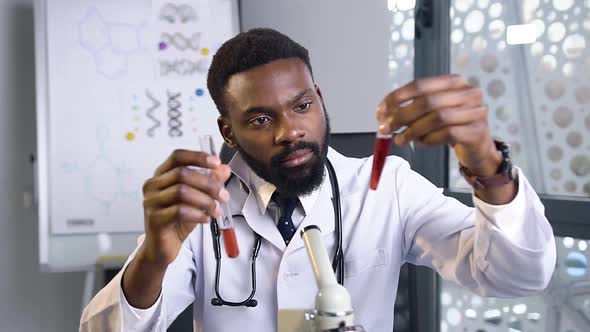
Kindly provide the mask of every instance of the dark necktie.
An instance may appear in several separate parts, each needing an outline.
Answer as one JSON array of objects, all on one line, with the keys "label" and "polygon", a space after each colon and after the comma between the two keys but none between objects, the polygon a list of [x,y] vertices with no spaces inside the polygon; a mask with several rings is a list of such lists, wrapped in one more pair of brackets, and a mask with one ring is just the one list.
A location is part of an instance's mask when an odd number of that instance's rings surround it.
[{"label": "dark necktie", "polygon": [[296,231],[295,227],[292,220],[292,214],[297,204],[298,199],[293,197],[283,198],[279,196],[274,201],[279,205],[280,211],[280,216],[277,227],[284,240],[286,244],[290,244],[289,243]]}]

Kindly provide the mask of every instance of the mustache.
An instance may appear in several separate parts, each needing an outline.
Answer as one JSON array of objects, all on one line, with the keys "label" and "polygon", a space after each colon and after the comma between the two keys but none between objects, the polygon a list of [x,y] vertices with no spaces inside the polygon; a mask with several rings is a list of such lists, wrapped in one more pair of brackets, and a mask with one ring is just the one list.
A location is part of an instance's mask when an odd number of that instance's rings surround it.
[{"label": "mustache", "polygon": [[311,142],[300,141],[282,151],[276,155],[271,158],[270,163],[272,167],[280,167],[280,163],[288,157],[288,155],[296,151],[303,150],[311,150],[315,156],[319,156],[320,152],[319,144]]}]

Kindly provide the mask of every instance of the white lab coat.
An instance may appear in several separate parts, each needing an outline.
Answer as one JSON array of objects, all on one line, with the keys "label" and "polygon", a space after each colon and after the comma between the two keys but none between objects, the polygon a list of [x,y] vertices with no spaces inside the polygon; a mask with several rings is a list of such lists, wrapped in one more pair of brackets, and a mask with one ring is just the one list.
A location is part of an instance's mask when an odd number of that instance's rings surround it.
[{"label": "white lab coat", "polygon": [[[443,195],[441,190],[410,169],[409,164],[399,157],[388,157],[377,192],[368,190],[372,158],[362,159],[348,158],[331,149],[328,156],[335,168],[340,188],[343,224],[343,242],[345,262],[345,286],[351,295],[356,324],[362,324],[367,331],[393,331],[393,312],[400,267],[405,262],[433,267],[444,279],[454,281],[480,295],[502,297],[523,296],[545,288],[555,267],[556,251],[551,227],[544,215],[544,209],[538,197],[520,170],[518,195],[510,204],[492,207],[474,197],[475,210]],[[121,272],[99,292],[85,310],[81,319],[80,331],[129,331],[133,330],[162,331],[194,300],[194,331],[273,331],[277,329],[277,313],[279,309],[312,309],[317,289],[308,258],[298,231],[287,247],[269,215],[261,214],[253,194],[239,188],[239,181],[233,181],[227,186],[232,196],[231,207],[234,213],[243,214],[246,219],[236,218],[236,230],[241,252],[238,258],[230,259],[222,252],[221,293],[225,300],[242,301],[250,294],[250,253],[254,240],[252,229],[261,235],[263,239],[257,262],[257,307],[215,307],[209,303],[214,296],[215,262],[209,225],[199,226],[190,234],[177,258],[167,269],[160,298],[152,308],[144,310],[130,308],[121,292]],[[328,251],[332,257],[335,242],[334,214],[331,202],[331,187],[327,175],[314,206],[298,228],[313,224],[319,225]],[[238,154],[230,164],[233,171],[245,184],[249,183],[247,166]]]}]

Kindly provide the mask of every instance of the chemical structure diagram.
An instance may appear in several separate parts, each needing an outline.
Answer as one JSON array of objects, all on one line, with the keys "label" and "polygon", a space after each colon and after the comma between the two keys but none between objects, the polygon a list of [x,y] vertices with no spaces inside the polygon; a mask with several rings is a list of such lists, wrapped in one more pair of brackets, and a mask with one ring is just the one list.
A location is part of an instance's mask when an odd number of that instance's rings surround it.
[{"label": "chemical structure diagram", "polygon": [[136,24],[109,21],[104,18],[96,7],[90,7],[82,18],[78,22],[77,26],[80,46],[91,54],[95,63],[97,72],[104,77],[111,80],[116,80],[126,75],[128,67],[128,57],[134,53],[142,52],[141,43],[141,34],[143,29],[147,28],[147,22]]},{"label": "chemical structure diagram", "polygon": [[140,197],[140,192],[136,190],[131,190],[133,177],[133,173],[131,169],[124,166],[110,157],[108,151],[104,148],[108,139],[108,129],[104,127],[99,127],[96,132],[98,144],[98,150],[94,159],[86,165],[81,166],[76,162],[66,162],[62,163],[61,168],[65,173],[72,175],[78,175],[82,177],[84,190],[89,198],[95,201],[105,215],[109,215],[112,206],[116,201],[125,200],[137,201]]}]

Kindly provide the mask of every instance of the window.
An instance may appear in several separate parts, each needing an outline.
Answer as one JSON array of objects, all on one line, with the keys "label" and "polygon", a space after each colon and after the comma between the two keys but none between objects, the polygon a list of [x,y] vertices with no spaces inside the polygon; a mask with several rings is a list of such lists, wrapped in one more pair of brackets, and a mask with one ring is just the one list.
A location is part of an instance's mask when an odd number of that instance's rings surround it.
[{"label": "window", "polygon": [[518,332],[522,331],[555,332],[575,332],[590,331],[590,272],[588,268],[588,262],[590,258],[590,242],[586,239],[575,239],[571,237],[557,237],[556,241],[557,247],[557,267],[549,286],[545,291],[537,295],[525,298],[515,299],[483,298],[472,293],[449,282],[443,282],[440,297],[441,307],[441,315],[440,332],[455,331]]},{"label": "window", "polygon": [[[462,74],[474,85],[481,87],[489,110],[489,123],[493,135],[512,144],[514,164],[521,167],[541,198],[558,241],[558,266],[547,291],[530,297],[512,300],[480,298],[452,283],[439,280],[434,288],[430,279],[422,274],[416,282],[418,289],[431,289],[421,293],[418,310],[421,322],[438,321],[437,327],[419,326],[415,331],[460,331],[479,332],[510,331],[567,332],[590,331],[590,295],[584,287],[590,284],[588,269],[588,250],[590,234],[590,82],[590,53],[587,49],[590,33],[590,1],[558,0],[417,0],[415,12],[416,30],[414,75],[418,77],[438,75],[451,72]],[[445,188],[445,193],[471,206],[471,189],[460,175],[454,154],[445,147],[432,148],[416,148],[412,167],[437,185]],[[436,293],[439,300],[437,310],[432,311],[429,302]]]},{"label": "window", "polygon": [[[439,281],[439,302],[440,331],[510,331],[569,332],[590,330],[590,287],[590,276],[588,269],[590,226],[588,198],[590,194],[590,54],[586,48],[590,35],[590,2],[569,0],[503,1],[481,0],[451,0],[449,4],[449,32],[450,71],[465,75],[470,83],[481,88],[484,93],[489,112],[489,124],[493,135],[511,144],[514,163],[520,167],[543,200],[547,216],[557,236],[558,258],[556,270],[547,291],[530,297],[510,300],[479,297],[450,282]],[[459,173],[457,161],[452,151],[448,151],[447,193],[471,205],[471,189]]]},{"label": "window", "polygon": [[[391,15],[389,49],[388,53],[389,85],[392,90],[405,84],[413,79],[414,75],[414,33],[415,29],[414,14],[415,0],[387,0],[387,7]],[[408,289],[410,288],[408,279],[409,269],[408,264],[405,264],[400,271],[400,277],[394,312],[394,330],[400,332],[411,331],[410,305]]]},{"label": "window", "polygon": [[[588,1],[560,0],[491,1],[457,0],[451,2],[450,16],[451,22],[451,72],[464,74],[472,85],[480,86],[485,95],[489,113],[489,122],[493,135],[511,144],[514,163],[521,167],[537,192],[545,194],[590,197],[590,52],[586,46],[590,41],[590,6]],[[468,185],[459,173],[457,162],[451,150],[449,181],[452,190],[469,189]]]},{"label": "window", "polygon": [[388,0],[387,2],[391,17],[389,49],[388,65],[389,71],[390,84],[393,89],[402,85],[412,80],[414,75],[413,69],[414,63],[414,33],[415,29],[414,14],[415,0]]}]

